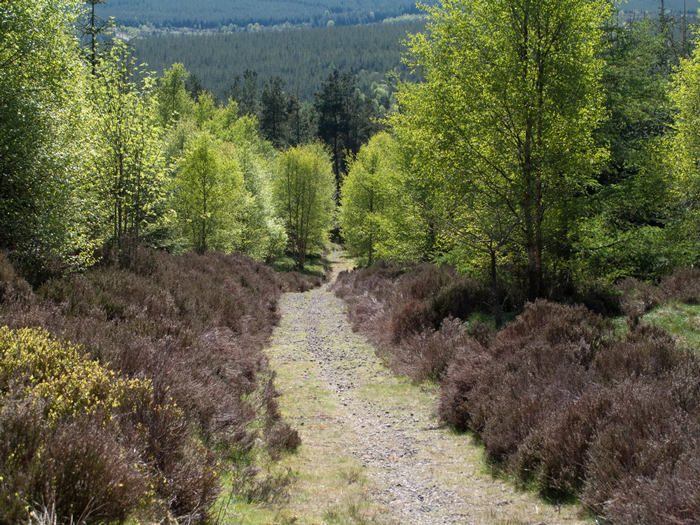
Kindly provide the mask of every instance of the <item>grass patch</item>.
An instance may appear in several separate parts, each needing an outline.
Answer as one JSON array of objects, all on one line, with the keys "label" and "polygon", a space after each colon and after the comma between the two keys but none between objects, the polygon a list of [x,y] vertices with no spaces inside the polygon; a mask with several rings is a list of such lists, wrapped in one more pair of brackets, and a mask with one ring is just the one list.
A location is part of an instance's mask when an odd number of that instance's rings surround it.
[{"label": "grass patch", "polygon": [[664,328],[676,338],[681,346],[692,349],[696,351],[700,348],[700,305],[695,305],[683,304],[675,301],[670,303],[656,308],[647,313],[642,317],[643,321],[658,325]]},{"label": "grass patch", "polygon": [[326,511],[323,515],[324,522],[330,525],[379,525],[381,522],[374,513],[372,507],[362,500],[354,498],[348,498],[347,500],[335,505]]},{"label": "grass patch", "polygon": [[279,272],[298,272],[305,275],[320,277],[324,277],[331,267],[331,263],[323,256],[319,254],[308,254],[305,261],[305,265],[303,269],[299,268],[295,259],[289,253],[273,262],[273,268]]}]

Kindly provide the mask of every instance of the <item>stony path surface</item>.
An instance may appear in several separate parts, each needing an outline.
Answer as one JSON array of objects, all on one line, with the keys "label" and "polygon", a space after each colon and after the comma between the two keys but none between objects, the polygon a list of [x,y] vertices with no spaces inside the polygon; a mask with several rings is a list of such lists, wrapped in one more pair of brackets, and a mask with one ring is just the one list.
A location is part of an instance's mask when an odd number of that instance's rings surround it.
[{"label": "stony path surface", "polygon": [[276,331],[269,352],[273,367],[278,373],[277,385],[282,394],[280,404],[285,417],[302,434],[303,446],[286,463],[299,474],[282,523],[337,524],[377,523],[430,525],[511,523],[526,524],[583,523],[576,508],[555,508],[528,494],[517,492],[512,486],[489,476],[480,450],[468,436],[457,435],[439,425],[434,415],[435,393],[392,376],[376,357],[372,348],[361,336],[353,332],[346,320],[344,303],[324,288],[303,294],[286,294],[281,301],[282,322]]}]

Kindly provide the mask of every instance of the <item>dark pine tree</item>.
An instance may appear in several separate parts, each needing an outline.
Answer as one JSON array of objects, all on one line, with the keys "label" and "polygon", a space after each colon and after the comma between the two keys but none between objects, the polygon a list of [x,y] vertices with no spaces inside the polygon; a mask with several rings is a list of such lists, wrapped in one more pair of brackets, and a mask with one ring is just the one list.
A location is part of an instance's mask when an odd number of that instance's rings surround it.
[{"label": "dark pine tree", "polygon": [[341,180],[345,170],[344,161],[344,151],[347,145],[351,122],[348,102],[355,90],[355,77],[350,73],[341,74],[338,69],[334,69],[326,81],[322,83],[322,90],[315,93],[315,108],[318,114],[318,137],[330,147],[333,163],[333,169],[338,187],[340,187]]},{"label": "dark pine tree", "polygon": [[281,77],[277,76],[263,83],[260,104],[260,119],[259,126],[262,135],[276,147],[283,147],[287,142],[287,133],[289,116],[288,111],[290,103],[289,98],[283,90],[285,83]]}]

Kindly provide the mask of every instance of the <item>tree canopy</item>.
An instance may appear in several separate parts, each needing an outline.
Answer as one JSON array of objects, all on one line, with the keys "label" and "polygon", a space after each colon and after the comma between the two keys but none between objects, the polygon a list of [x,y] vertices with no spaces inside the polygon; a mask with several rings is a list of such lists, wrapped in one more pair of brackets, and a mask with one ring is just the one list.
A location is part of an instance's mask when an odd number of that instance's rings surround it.
[{"label": "tree canopy", "polygon": [[308,145],[291,148],[280,156],[279,165],[273,184],[274,196],[280,217],[284,221],[290,242],[300,268],[304,267],[306,255],[311,246],[325,243],[333,223],[334,213],[335,186],[329,155],[319,143],[313,143]]},{"label": "tree canopy", "polygon": [[[530,297],[544,294],[543,281],[547,252],[557,237],[566,236],[568,210],[572,197],[592,184],[595,165],[605,158],[605,150],[594,145],[592,133],[603,117],[601,74],[602,24],[610,12],[606,1],[446,0],[431,10],[427,34],[417,34],[411,39],[409,60],[413,68],[421,70],[426,80],[420,84],[402,84],[398,99],[401,110],[391,121],[394,129],[406,149],[407,167],[414,175],[414,192],[429,193],[424,204],[437,222],[444,226],[452,241],[468,246],[486,238],[502,237],[514,226],[517,233],[508,235],[512,254],[526,259]],[[505,226],[493,234],[481,226],[492,223],[494,209]],[[485,222],[478,217],[480,209],[489,209],[490,216]]]}]

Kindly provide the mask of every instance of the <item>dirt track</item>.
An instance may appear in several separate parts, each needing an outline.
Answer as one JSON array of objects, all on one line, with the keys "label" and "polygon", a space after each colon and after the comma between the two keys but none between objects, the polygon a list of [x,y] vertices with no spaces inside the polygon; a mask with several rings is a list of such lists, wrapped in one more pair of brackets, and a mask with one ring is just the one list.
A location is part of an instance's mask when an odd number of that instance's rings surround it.
[{"label": "dirt track", "polygon": [[363,337],[353,332],[346,320],[343,302],[324,288],[303,294],[286,294],[281,301],[282,322],[275,332],[269,352],[273,367],[278,373],[277,385],[282,395],[280,403],[284,417],[301,433],[303,444],[299,452],[285,462],[299,474],[289,503],[280,513],[281,523],[328,524],[382,523],[387,524],[525,524],[584,523],[576,507],[559,509],[488,475],[481,451],[468,436],[458,435],[440,426],[434,416],[435,392],[396,378],[383,366]]}]

